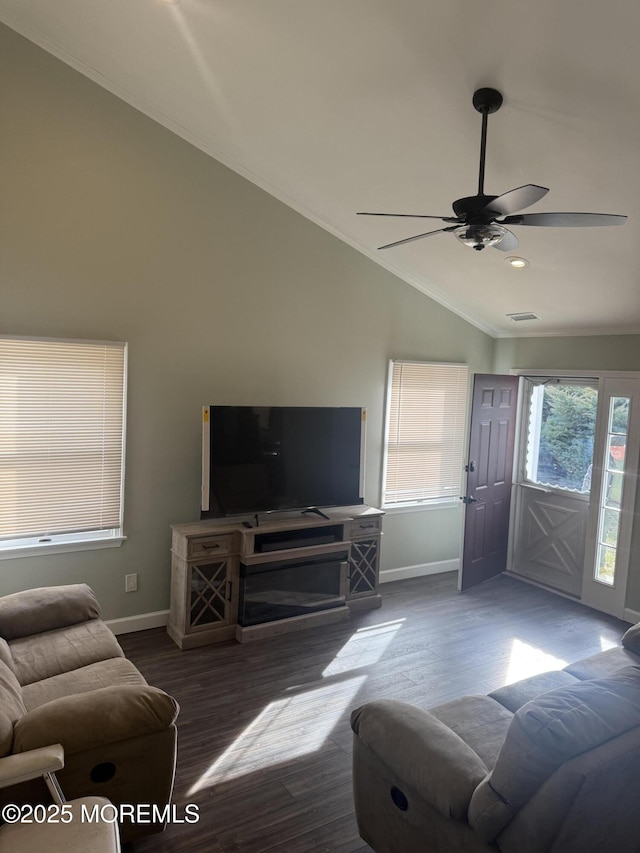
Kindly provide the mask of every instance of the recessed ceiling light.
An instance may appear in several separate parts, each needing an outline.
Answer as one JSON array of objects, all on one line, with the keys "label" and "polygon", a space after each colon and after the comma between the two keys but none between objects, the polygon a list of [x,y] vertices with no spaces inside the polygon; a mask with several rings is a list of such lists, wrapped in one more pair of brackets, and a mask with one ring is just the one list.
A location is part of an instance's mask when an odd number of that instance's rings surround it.
[{"label": "recessed ceiling light", "polygon": [[514,268],[519,269],[525,268],[530,265],[529,261],[523,258],[519,257],[512,256],[505,258],[505,262]]}]

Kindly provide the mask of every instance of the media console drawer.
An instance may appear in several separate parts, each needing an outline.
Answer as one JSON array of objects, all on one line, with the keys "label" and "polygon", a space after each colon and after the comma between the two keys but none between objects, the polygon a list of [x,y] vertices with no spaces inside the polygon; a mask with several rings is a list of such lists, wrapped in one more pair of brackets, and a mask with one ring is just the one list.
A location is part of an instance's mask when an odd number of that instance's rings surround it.
[{"label": "media console drawer", "polygon": [[381,530],[381,517],[373,517],[364,519],[356,520],[351,521],[345,524],[345,538],[349,539],[355,537],[370,534],[377,535]]},{"label": "media console drawer", "polygon": [[221,535],[192,538],[189,540],[187,552],[189,558],[214,557],[220,555],[228,554],[232,550],[233,534]]}]

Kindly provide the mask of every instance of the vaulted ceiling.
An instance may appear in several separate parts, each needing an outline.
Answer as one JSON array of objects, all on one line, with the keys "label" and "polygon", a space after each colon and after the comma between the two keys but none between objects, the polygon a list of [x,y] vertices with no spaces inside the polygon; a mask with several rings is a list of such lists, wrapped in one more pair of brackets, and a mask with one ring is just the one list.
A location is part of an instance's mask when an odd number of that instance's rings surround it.
[{"label": "vaulted ceiling", "polygon": [[[0,20],[492,335],[640,333],[640,4],[623,0],[335,0],[0,0]],[[378,246],[441,226],[437,221],[356,216],[360,210],[451,215],[451,201],[477,192],[481,118],[471,105],[474,90],[485,85],[501,90],[504,106],[489,119],[485,190],[494,196],[531,182],[551,189],[547,196],[525,212],[586,211],[625,214],[630,218],[622,228],[513,228],[521,244],[513,253],[530,262],[524,269],[512,269],[501,250],[474,251],[446,233],[380,251]],[[515,323],[506,315],[532,312],[540,319]]]}]

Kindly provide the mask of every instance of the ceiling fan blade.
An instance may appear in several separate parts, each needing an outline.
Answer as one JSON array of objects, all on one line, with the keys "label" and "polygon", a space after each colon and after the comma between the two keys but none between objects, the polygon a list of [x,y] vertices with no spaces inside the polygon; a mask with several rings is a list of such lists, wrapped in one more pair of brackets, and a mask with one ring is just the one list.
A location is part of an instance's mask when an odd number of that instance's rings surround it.
[{"label": "ceiling fan blade", "polygon": [[512,190],[496,198],[485,206],[487,210],[495,211],[501,215],[505,215],[512,214],[529,206],[537,202],[550,191],[546,188],[536,185],[529,184]]},{"label": "ceiling fan blade", "polygon": [[619,215],[592,213],[539,213],[508,216],[499,224],[556,227],[582,227],[605,226],[623,225],[628,217],[624,215]]},{"label": "ceiling fan blade", "polygon": [[519,243],[516,235],[506,229],[506,234],[496,243],[492,244],[492,247],[503,252],[512,251],[519,247]]},{"label": "ceiling fan blade", "polygon": [[452,217],[448,217],[428,215],[424,215],[401,213],[389,213],[367,212],[357,212],[356,215],[373,216],[403,217],[408,218],[422,218],[437,219],[445,221],[458,221],[457,218]]},{"label": "ceiling fan blade", "polygon": [[428,232],[427,232],[403,239],[378,247],[379,250],[391,248],[397,246],[411,242],[436,234],[454,230],[460,226],[456,225]]}]

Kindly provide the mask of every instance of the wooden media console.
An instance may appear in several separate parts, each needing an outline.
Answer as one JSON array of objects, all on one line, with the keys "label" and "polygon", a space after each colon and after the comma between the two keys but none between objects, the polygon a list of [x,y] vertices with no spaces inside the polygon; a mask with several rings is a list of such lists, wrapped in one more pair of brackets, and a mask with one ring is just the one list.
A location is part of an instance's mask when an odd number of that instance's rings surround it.
[{"label": "wooden media console", "polygon": [[235,519],[214,519],[172,526],[171,598],[168,633],[180,648],[185,649],[232,639],[244,642],[348,618],[351,610],[376,608],[382,604],[378,589],[382,511],[363,505],[322,509],[322,517],[303,511],[267,513]]}]

